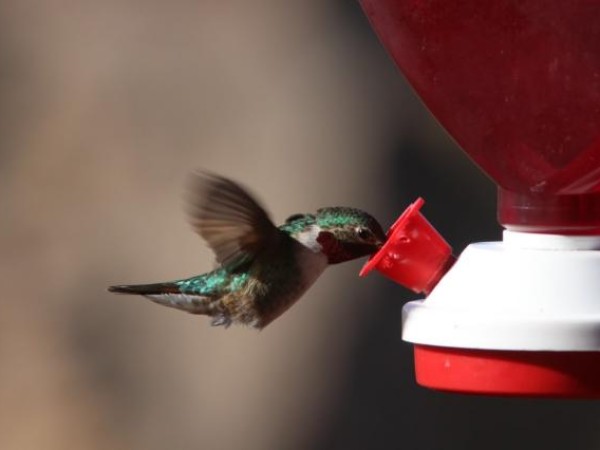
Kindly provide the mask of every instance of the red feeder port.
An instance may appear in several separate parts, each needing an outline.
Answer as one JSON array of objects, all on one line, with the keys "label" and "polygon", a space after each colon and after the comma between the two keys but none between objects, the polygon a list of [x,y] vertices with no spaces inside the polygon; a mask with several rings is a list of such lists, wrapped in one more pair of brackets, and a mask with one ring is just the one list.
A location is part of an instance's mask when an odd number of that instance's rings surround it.
[{"label": "red feeder port", "polygon": [[455,259],[452,255],[452,250],[450,246],[419,211],[424,203],[423,198],[419,198],[408,207],[390,228],[387,234],[388,238],[383,247],[367,261],[360,272],[360,276],[365,276],[374,269],[396,282],[417,293],[429,294],[443,275],[451,266]]}]

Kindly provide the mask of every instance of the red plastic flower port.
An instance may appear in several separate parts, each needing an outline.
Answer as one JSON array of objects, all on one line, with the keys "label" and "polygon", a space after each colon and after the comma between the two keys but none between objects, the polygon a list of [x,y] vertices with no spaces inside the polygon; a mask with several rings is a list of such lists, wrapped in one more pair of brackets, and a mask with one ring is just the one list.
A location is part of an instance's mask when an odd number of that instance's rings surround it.
[{"label": "red plastic flower port", "polygon": [[360,272],[360,276],[364,276],[375,269],[385,276],[417,293],[429,294],[441,278],[445,274],[455,261],[450,246],[420,212],[420,209],[424,203],[423,198],[419,198],[408,207],[390,228],[387,234],[387,240],[383,247],[367,261]]}]

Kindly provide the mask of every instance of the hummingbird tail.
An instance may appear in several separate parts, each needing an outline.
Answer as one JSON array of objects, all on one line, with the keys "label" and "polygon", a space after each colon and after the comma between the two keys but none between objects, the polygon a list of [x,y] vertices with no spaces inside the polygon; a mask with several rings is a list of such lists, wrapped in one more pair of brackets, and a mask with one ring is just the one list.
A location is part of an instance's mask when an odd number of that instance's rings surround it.
[{"label": "hummingbird tail", "polygon": [[143,296],[158,304],[182,310],[194,314],[215,315],[215,305],[211,297],[181,292],[179,286],[174,283],[155,283],[157,284],[137,285],[118,285],[109,287],[107,291],[122,294],[130,294]]}]

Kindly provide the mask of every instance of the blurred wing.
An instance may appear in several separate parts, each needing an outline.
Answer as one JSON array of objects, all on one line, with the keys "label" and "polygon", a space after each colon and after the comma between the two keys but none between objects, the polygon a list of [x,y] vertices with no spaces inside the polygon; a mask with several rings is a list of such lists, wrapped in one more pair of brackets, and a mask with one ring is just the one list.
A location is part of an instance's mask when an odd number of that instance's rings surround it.
[{"label": "blurred wing", "polygon": [[224,266],[236,267],[252,260],[267,247],[271,245],[276,245],[281,233],[274,225],[263,208],[242,188],[232,181],[216,175],[200,172],[193,175],[189,184],[188,201],[188,209],[189,219],[194,229],[208,244],[215,253],[218,263]]}]

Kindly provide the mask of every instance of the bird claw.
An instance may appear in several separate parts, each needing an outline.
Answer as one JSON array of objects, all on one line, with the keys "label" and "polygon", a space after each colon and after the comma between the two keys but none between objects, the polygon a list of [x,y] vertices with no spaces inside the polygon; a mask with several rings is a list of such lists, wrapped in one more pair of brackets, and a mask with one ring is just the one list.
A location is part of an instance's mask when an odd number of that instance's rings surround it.
[{"label": "bird claw", "polygon": [[223,326],[227,329],[232,323],[231,319],[222,314],[221,314],[214,316],[211,321],[211,326]]}]

